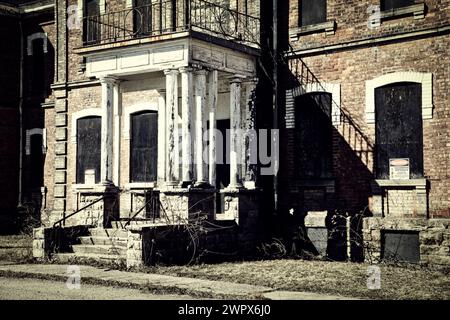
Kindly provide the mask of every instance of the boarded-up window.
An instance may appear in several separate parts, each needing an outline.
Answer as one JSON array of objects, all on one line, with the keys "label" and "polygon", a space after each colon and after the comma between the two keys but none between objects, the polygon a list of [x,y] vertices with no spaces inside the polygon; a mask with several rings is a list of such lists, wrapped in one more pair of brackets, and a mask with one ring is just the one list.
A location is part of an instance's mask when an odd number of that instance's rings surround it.
[{"label": "boarded-up window", "polygon": [[384,261],[400,262],[419,263],[420,259],[420,249],[419,234],[418,232],[398,231],[382,231],[382,257]]},{"label": "boarded-up window", "polygon": [[96,183],[100,182],[101,145],[101,117],[86,117],[77,120],[77,166],[76,179],[77,183],[85,184],[85,170],[95,170],[95,181]]},{"label": "boarded-up window", "polygon": [[381,0],[381,10],[383,11],[390,10],[407,6],[412,5],[416,2],[413,0]]},{"label": "boarded-up window", "polygon": [[311,25],[326,22],[327,11],[327,7],[326,0],[300,0],[300,12],[299,19],[300,17],[299,25],[304,26]]},{"label": "boarded-up window", "polygon": [[389,179],[389,159],[400,158],[408,158],[410,163],[410,178],[419,178],[423,177],[423,140],[421,98],[421,84],[411,83],[396,83],[375,89],[376,133],[376,148],[377,154],[376,161],[377,177],[380,179]]},{"label": "boarded-up window", "polygon": [[158,118],[156,112],[144,112],[144,113],[131,114],[131,137],[130,160],[130,174],[132,182],[152,182],[157,180],[157,143],[158,139],[157,124]]},{"label": "boarded-up window", "polygon": [[332,165],[332,127],[330,118],[331,112],[331,94],[325,93],[312,93],[298,97],[296,101],[295,116],[295,166],[298,178],[304,179],[313,178],[327,178],[331,177]]}]

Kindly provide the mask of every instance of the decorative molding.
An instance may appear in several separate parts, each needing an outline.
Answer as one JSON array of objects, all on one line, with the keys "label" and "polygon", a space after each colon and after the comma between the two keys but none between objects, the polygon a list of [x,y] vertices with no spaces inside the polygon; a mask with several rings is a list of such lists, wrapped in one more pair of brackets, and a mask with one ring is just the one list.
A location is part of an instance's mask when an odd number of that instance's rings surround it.
[{"label": "decorative molding", "polygon": [[32,42],[37,39],[43,39],[43,52],[46,53],[48,52],[47,39],[47,33],[39,32],[37,32],[27,37],[27,54],[28,56],[32,56],[33,54],[33,47]]},{"label": "decorative molding", "polygon": [[415,19],[422,19],[425,17],[426,7],[425,3],[420,3],[408,6],[379,12],[379,15],[374,15],[369,24],[373,27],[379,27],[382,21],[392,19],[404,17],[404,16],[413,15]]},{"label": "decorative molding", "polygon": [[375,89],[389,84],[401,82],[407,82],[420,83],[422,86],[422,120],[433,119],[433,98],[432,77],[432,73],[406,72],[396,72],[394,73],[386,74],[371,80],[366,81],[366,122],[370,124],[375,123]]},{"label": "decorative molding", "polygon": [[124,108],[124,112],[123,137],[126,141],[131,139],[131,132],[130,134],[131,127],[130,123],[131,119],[131,115],[140,112],[145,111],[149,111],[158,112],[158,103],[153,102],[151,103],[144,103],[131,106]]},{"label": "decorative molding", "polygon": [[32,128],[34,129],[30,129],[26,130],[26,136],[25,151],[26,155],[30,155],[31,153],[31,136],[34,135],[41,135],[42,137],[42,154],[45,154],[47,149],[47,145],[46,130],[45,128]]},{"label": "decorative molding", "polygon": [[295,98],[302,95],[310,93],[321,92],[327,93],[331,94],[331,102],[332,106],[331,111],[331,118],[333,126],[339,126],[341,123],[341,85],[339,84],[327,83],[324,82],[320,83],[314,83],[308,84],[304,86],[300,86],[286,92],[287,93],[286,100],[286,128],[295,128],[295,118],[291,119],[289,116],[289,112],[293,112],[293,108],[295,107]]},{"label": "decorative molding", "polygon": [[92,116],[101,117],[102,117],[103,113],[101,108],[88,108],[79,111],[72,114],[71,125],[71,142],[75,144],[77,143],[77,120],[83,118]]},{"label": "decorative molding", "polygon": [[311,25],[303,26],[296,28],[292,28],[289,33],[290,40],[293,41],[298,41],[299,37],[299,36],[307,34],[314,33],[325,32],[326,35],[334,35],[337,28],[337,25],[335,20],[325,22]]}]

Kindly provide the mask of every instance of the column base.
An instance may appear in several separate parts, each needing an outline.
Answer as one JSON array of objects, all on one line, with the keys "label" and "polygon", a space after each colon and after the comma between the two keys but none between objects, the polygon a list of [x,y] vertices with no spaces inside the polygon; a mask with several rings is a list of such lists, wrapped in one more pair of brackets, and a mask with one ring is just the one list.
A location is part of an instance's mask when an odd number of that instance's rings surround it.
[{"label": "column base", "polygon": [[193,181],[183,181],[181,182],[180,182],[179,186],[182,188],[187,188],[193,184]]},{"label": "column base", "polygon": [[210,189],[214,187],[210,185],[209,182],[203,181],[198,181],[196,182],[195,182],[193,186],[196,188],[206,189]]},{"label": "column base", "polygon": [[174,187],[179,186],[180,182],[178,181],[166,181],[166,183],[165,183],[167,187]]}]

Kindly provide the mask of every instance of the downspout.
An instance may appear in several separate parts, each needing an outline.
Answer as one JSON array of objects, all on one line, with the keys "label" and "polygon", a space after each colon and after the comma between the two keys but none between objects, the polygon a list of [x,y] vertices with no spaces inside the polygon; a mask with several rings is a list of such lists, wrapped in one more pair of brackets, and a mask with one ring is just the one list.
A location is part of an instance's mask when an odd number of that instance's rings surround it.
[{"label": "downspout", "polygon": [[22,22],[19,16],[20,43],[20,61],[19,84],[19,142],[19,173],[18,204],[19,207],[22,203],[22,187],[23,155],[23,78],[24,56],[24,48],[23,33]]},{"label": "downspout", "polygon": [[[273,121],[272,126],[275,131],[279,130],[278,129],[278,4],[278,0],[273,0],[273,32],[272,36],[273,40],[272,44],[273,46],[273,64],[274,62],[273,71],[273,79],[274,83],[273,94]],[[276,212],[278,209],[278,172],[275,172],[273,180],[274,200],[274,208]],[[279,157],[277,153],[272,150],[272,152],[275,156],[276,168],[280,167],[279,166]],[[280,147],[277,144],[277,139],[273,137],[274,141],[275,151]]]}]

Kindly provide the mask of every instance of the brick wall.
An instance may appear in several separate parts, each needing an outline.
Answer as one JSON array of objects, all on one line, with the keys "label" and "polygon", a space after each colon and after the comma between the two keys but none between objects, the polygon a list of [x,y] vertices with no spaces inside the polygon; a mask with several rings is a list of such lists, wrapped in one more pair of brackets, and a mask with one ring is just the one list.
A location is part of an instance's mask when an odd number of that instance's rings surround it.
[{"label": "brick wall", "polygon": [[[336,179],[337,208],[340,206],[349,211],[358,211],[368,205],[372,191],[370,185],[373,169],[373,149],[367,143],[359,141],[361,134],[355,133],[355,127],[361,128],[362,135],[367,136],[370,145],[375,145],[375,126],[366,122],[365,107],[366,81],[394,72],[410,72],[433,73],[433,97],[434,113],[432,119],[423,120],[424,146],[424,174],[430,182],[429,199],[429,209],[430,217],[450,217],[450,182],[448,178],[450,174],[449,161],[450,147],[448,143],[450,77],[448,48],[450,44],[450,37],[446,34],[436,34],[399,40],[365,44],[353,47],[344,46],[337,49],[328,49],[322,52],[322,47],[369,39],[384,36],[392,36],[407,32],[414,32],[448,24],[450,1],[425,1],[428,11],[423,19],[415,19],[412,15],[387,21],[382,19],[380,26],[372,29],[367,26],[368,16],[367,7],[377,1],[337,1],[329,0],[328,5],[328,19],[334,19],[337,24],[336,34],[327,36],[322,32],[306,35],[301,35],[298,41],[291,41],[291,45],[298,51],[306,65],[321,82],[337,84],[341,84],[341,107],[345,108],[356,127],[343,123],[335,128],[333,134],[333,175]],[[292,153],[294,144],[292,132],[285,130],[283,137],[286,146],[282,153],[289,155],[282,159],[282,179],[288,181],[296,162]],[[297,1],[290,1],[290,26],[292,31],[298,20]],[[407,206],[414,195],[398,202],[397,209]],[[317,49],[314,54],[304,50]]]}]

